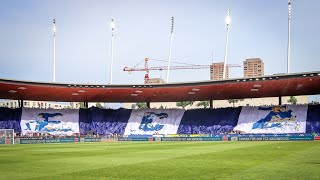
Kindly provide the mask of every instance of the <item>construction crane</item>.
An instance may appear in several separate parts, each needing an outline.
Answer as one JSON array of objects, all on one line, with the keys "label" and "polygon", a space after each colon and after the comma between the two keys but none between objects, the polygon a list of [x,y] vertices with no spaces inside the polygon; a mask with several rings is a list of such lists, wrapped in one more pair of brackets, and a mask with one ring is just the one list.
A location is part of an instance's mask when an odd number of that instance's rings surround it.
[{"label": "construction crane", "polygon": [[[146,84],[149,79],[149,71],[158,70],[158,71],[167,70],[168,68],[167,66],[163,66],[149,67],[148,65],[148,61],[152,60],[159,61],[168,62],[164,60],[159,60],[155,59],[145,58],[145,59],[132,68],[126,67],[124,67],[123,71],[131,72],[134,71],[145,71],[144,81]],[[189,69],[206,69],[211,67],[213,65],[202,65],[190,64],[175,62],[172,63],[184,64],[185,65],[171,66],[170,65],[170,70],[174,70]],[[228,67],[241,67],[241,65],[237,64],[227,64]],[[144,67],[136,67],[143,62],[144,62]]]}]

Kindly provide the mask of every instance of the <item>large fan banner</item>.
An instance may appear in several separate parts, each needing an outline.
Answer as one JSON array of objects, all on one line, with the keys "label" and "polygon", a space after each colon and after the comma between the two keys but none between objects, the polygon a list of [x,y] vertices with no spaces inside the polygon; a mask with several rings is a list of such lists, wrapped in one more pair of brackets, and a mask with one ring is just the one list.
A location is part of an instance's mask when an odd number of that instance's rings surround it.
[{"label": "large fan banner", "polygon": [[21,130],[22,134],[33,133],[47,133],[53,135],[71,135],[75,133],[79,133],[79,110],[71,109],[58,110],[52,109],[33,109],[23,108],[22,113],[21,121],[20,126],[21,124]]},{"label": "large fan banner", "polygon": [[185,110],[179,110],[175,109],[169,110],[162,110],[146,109],[144,110],[132,110],[127,126],[126,126],[124,135],[143,135],[164,134],[176,134]]},{"label": "large fan banner", "polygon": [[306,133],[306,124],[308,105],[294,105],[296,106],[288,105],[280,105],[282,106],[264,107],[243,107],[239,116],[238,123],[234,130],[242,131],[246,133]]}]

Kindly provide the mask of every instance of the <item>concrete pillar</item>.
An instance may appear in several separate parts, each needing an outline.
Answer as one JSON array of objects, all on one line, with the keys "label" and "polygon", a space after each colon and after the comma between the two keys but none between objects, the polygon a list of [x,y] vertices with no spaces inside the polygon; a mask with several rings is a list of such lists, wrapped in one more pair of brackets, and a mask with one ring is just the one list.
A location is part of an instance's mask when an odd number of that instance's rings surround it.
[{"label": "concrete pillar", "polygon": [[279,101],[279,105],[282,105],[282,100],[281,96],[278,97]]},{"label": "concrete pillar", "polygon": [[18,100],[18,104],[19,108],[20,108],[24,107],[24,103],[23,100]]},{"label": "concrete pillar", "polygon": [[150,102],[146,102],[148,110],[149,108],[150,110]]}]

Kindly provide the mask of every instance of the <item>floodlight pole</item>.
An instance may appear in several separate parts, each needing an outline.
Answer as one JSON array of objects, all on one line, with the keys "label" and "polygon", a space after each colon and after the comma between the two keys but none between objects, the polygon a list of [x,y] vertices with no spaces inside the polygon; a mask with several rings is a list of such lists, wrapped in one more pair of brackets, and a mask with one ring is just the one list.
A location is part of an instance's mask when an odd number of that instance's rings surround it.
[{"label": "floodlight pole", "polygon": [[288,0],[288,37],[287,52],[287,72],[289,75],[290,71],[290,59],[291,57],[290,58],[291,50],[291,44],[290,40],[291,34],[291,26],[290,28],[291,24],[291,0]]},{"label": "floodlight pole", "polygon": [[56,76],[55,78],[56,74],[55,76],[56,72],[55,73],[56,69],[55,71],[56,67],[55,69],[56,63],[56,57],[55,46],[56,34],[55,36],[56,30],[56,22],[54,18],[53,21],[53,82],[56,82]]},{"label": "floodlight pole", "polygon": [[114,83],[112,82],[113,78],[113,68],[114,54],[113,56],[114,50],[114,35],[115,23],[113,19],[111,19],[111,34],[112,32],[111,37],[111,58],[110,73],[110,84]]},{"label": "floodlight pole", "polygon": [[171,18],[172,22],[171,31],[170,46],[169,51],[168,63],[167,70],[166,83],[170,82],[169,81],[170,66],[171,58],[172,45],[173,37],[174,20],[174,17]]},{"label": "floodlight pole", "polygon": [[226,79],[226,67],[227,57],[228,49],[229,29],[230,24],[231,20],[230,13],[230,9],[228,9],[228,12],[225,20],[226,22],[227,31],[226,38],[225,54],[224,59],[224,64],[223,75],[223,79]]}]

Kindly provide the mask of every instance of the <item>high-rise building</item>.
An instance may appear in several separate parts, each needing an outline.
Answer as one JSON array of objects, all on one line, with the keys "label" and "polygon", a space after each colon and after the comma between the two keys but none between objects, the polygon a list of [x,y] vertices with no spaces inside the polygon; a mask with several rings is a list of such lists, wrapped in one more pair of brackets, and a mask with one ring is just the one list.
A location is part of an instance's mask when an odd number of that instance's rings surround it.
[{"label": "high-rise building", "polygon": [[[212,63],[210,66],[210,79],[213,80],[222,80],[223,78],[224,63],[222,62],[218,63]],[[226,79],[229,79],[229,68],[230,67],[226,66]]]},{"label": "high-rise building", "polygon": [[249,58],[251,59],[247,59],[243,62],[244,72],[244,77],[250,77],[263,76],[264,74],[264,65],[263,61],[259,58]]}]

